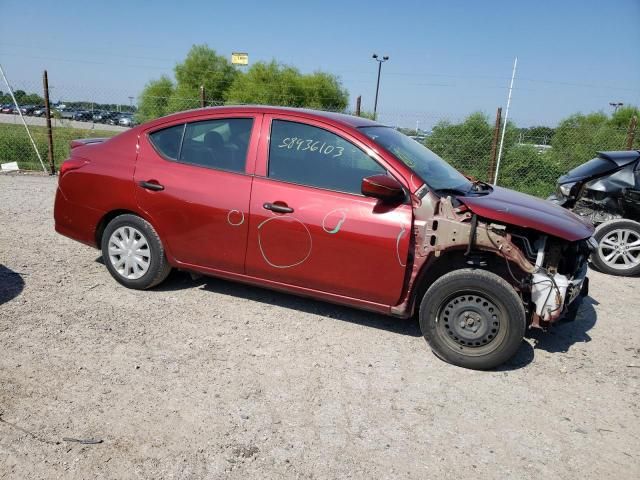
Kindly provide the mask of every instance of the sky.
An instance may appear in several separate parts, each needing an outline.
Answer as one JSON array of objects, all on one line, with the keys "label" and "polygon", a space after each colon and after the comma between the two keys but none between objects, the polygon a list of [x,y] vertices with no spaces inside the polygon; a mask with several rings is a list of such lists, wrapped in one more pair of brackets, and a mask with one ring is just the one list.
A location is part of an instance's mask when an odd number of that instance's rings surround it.
[{"label": "sky", "polygon": [[509,83],[515,56],[518,61],[509,115],[519,126],[552,125],[575,112],[611,111],[610,102],[640,105],[640,0],[438,1],[276,1],[130,1],[1,0],[0,7],[4,21],[0,30],[0,61],[13,87],[40,91],[42,71],[48,69],[53,100],[79,100],[91,97],[97,101],[133,102],[147,82],[165,73],[172,77],[174,65],[183,59],[193,44],[207,44],[228,59],[232,52],[248,52],[250,63],[275,59],[307,73],[320,69],[337,75],[350,93],[351,110],[360,94],[364,110],[373,111],[378,64],[371,58],[373,53],[391,57],[382,67],[378,110],[381,120],[392,125],[428,127],[442,118],[457,121],[478,110],[493,118],[497,107],[506,107]]}]

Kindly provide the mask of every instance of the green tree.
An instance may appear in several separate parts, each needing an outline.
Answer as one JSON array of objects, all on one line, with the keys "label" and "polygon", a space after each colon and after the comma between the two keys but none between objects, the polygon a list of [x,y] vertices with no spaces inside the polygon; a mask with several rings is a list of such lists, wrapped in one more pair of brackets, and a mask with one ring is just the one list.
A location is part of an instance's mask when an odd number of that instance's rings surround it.
[{"label": "green tree", "polygon": [[138,111],[136,117],[138,122],[143,122],[166,115],[170,113],[169,106],[169,100],[174,92],[174,84],[168,77],[163,75],[160,79],[151,81],[147,83],[139,97],[138,102]]},{"label": "green tree", "polygon": [[238,70],[223,56],[217,55],[216,51],[205,45],[194,45],[183,62],[176,65],[174,69],[176,81],[176,87],[169,102],[169,111],[178,111],[190,108],[196,108],[200,106],[200,87],[204,85],[205,93],[205,103],[210,104],[222,104],[226,92],[239,74]]},{"label": "green tree", "polygon": [[[442,157],[464,174],[480,179],[488,180],[490,153],[494,127],[488,120],[487,116],[480,112],[470,114],[462,123],[455,124],[447,121],[440,122],[433,127],[432,133],[425,141],[425,145]],[[505,138],[505,149],[514,144],[517,138],[517,129],[512,123],[508,123]]]},{"label": "green tree", "polygon": [[566,171],[564,165],[558,161],[556,157],[547,151],[539,151],[535,146],[528,144],[514,144],[507,150],[501,162],[498,183],[501,186],[538,196],[545,197],[554,191],[556,179]]},{"label": "green tree", "polygon": [[322,72],[317,72],[307,75],[301,74],[295,67],[279,64],[274,60],[268,63],[264,62],[258,62],[251,66],[246,74],[238,76],[226,95],[227,103],[237,103],[244,104],[249,103],[337,110],[344,110],[348,103],[348,94],[336,77],[330,74]]},{"label": "green tree", "polygon": [[615,121],[602,112],[598,112],[585,115],[580,113],[572,115],[559,123],[551,143],[552,147],[551,154],[555,156],[556,160],[564,163],[567,171],[595,156],[597,151],[610,150],[619,150],[624,148],[626,135],[626,129],[615,125]]},{"label": "green tree", "polygon": [[636,107],[632,106],[628,106],[619,109],[613,113],[611,118],[609,124],[616,128],[620,129],[624,129],[628,128],[631,119],[634,115],[640,118],[640,110]]}]

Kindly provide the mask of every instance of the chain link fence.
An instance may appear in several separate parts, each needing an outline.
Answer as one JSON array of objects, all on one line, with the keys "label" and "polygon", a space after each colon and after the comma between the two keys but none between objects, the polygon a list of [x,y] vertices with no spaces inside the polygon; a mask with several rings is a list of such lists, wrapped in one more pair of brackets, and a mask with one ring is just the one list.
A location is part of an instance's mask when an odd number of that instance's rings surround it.
[{"label": "chain link fence", "polygon": [[[498,185],[542,197],[551,193],[559,176],[595,156],[597,151],[633,149],[640,149],[640,139],[633,124],[631,112],[628,118],[611,117],[601,113],[586,115],[575,115],[564,120],[554,127],[536,127],[524,128],[510,120],[506,126],[504,145],[497,180]],[[104,90],[96,91],[80,86],[69,86],[52,84],[50,88],[52,119],[54,162],[57,168],[68,155],[70,141],[77,138],[109,137],[126,130],[137,123],[157,116],[168,111],[177,111],[206,106],[217,106],[225,103],[210,100],[201,92],[200,98],[159,95],[152,97],[151,108],[147,100],[144,112],[136,107],[137,97],[128,92]],[[383,111],[378,113],[378,122],[398,128],[435,152],[463,173],[477,179],[493,183],[496,166],[494,138],[498,138],[492,116],[482,113],[472,113],[464,118],[455,118],[421,112]],[[24,170],[43,170],[14,105],[7,102],[7,94],[0,97],[0,163],[15,162]],[[41,85],[34,82],[17,84],[13,89],[31,133],[43,159],[47,163],[47,131],[42,99],[38,93],[42,90]],[[285,103],[295,107],[295,99],[288,98]]]}]

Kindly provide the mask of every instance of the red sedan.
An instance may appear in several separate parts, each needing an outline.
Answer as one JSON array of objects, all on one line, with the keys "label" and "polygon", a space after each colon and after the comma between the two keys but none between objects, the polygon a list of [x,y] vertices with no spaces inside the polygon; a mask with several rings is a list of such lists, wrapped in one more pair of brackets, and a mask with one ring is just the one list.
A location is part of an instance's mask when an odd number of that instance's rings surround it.
[{"label": "red sedan", "polygon": [[422,331],[437,355],[452,363],[471,368],[492,368],[506,361],[517,351],[527,327],[545,327],[575,310],[576,300],[586,293],[586,262],[591,250],[593,228],[564,209],[532,197],[467,179],[428,149],[394,129],[363,118],[333,113],[271,107],[223,107],[188,111],[164,117],[136,127],[113,138],[72,141],[71,156],[61,167],[55,206],[55,223],[57,232],[102,250],[106,267],[116,280],[128,288],[145,289],[161,283],[174,268],[227,278],[405,318],[418,313]]}]

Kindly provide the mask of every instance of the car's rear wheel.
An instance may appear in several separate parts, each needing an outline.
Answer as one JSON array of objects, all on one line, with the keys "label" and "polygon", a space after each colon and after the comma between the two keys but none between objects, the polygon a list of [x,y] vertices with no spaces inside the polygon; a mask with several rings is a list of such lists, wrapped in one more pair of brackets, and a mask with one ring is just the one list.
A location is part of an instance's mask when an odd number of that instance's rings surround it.
[{"label": "car's rear wheel", "polygon": [[103,232],[101,244],[104,262],[111,275],[121,284],[132,289],[147,289],[155,286],[164,281],[171,271],[171,267],[167,261],[162,243],[156,231],[146,220],[131,214],[122,214],[110,221]]},{"label": "car's rear wheel", "polygon": [[482,370],[494,368],[509,360],[517,351],[523,339],[526,326],[524,307],[520,298],[512,286],[499,276],[487,271],[470,269],[452,271],[438,279],[426,292],[421,303],[419,317],[421,330],[435,354],[442,359],[457,366]]},{"label": "car's rear wheel", "polygon": [[620,276],[632,276],[640,274],[640,223],[627,219],[615,219],[601,224],[596,229],[594,237],[598,243],[598,249],[591,256],[592,263],[600,272]]}]

